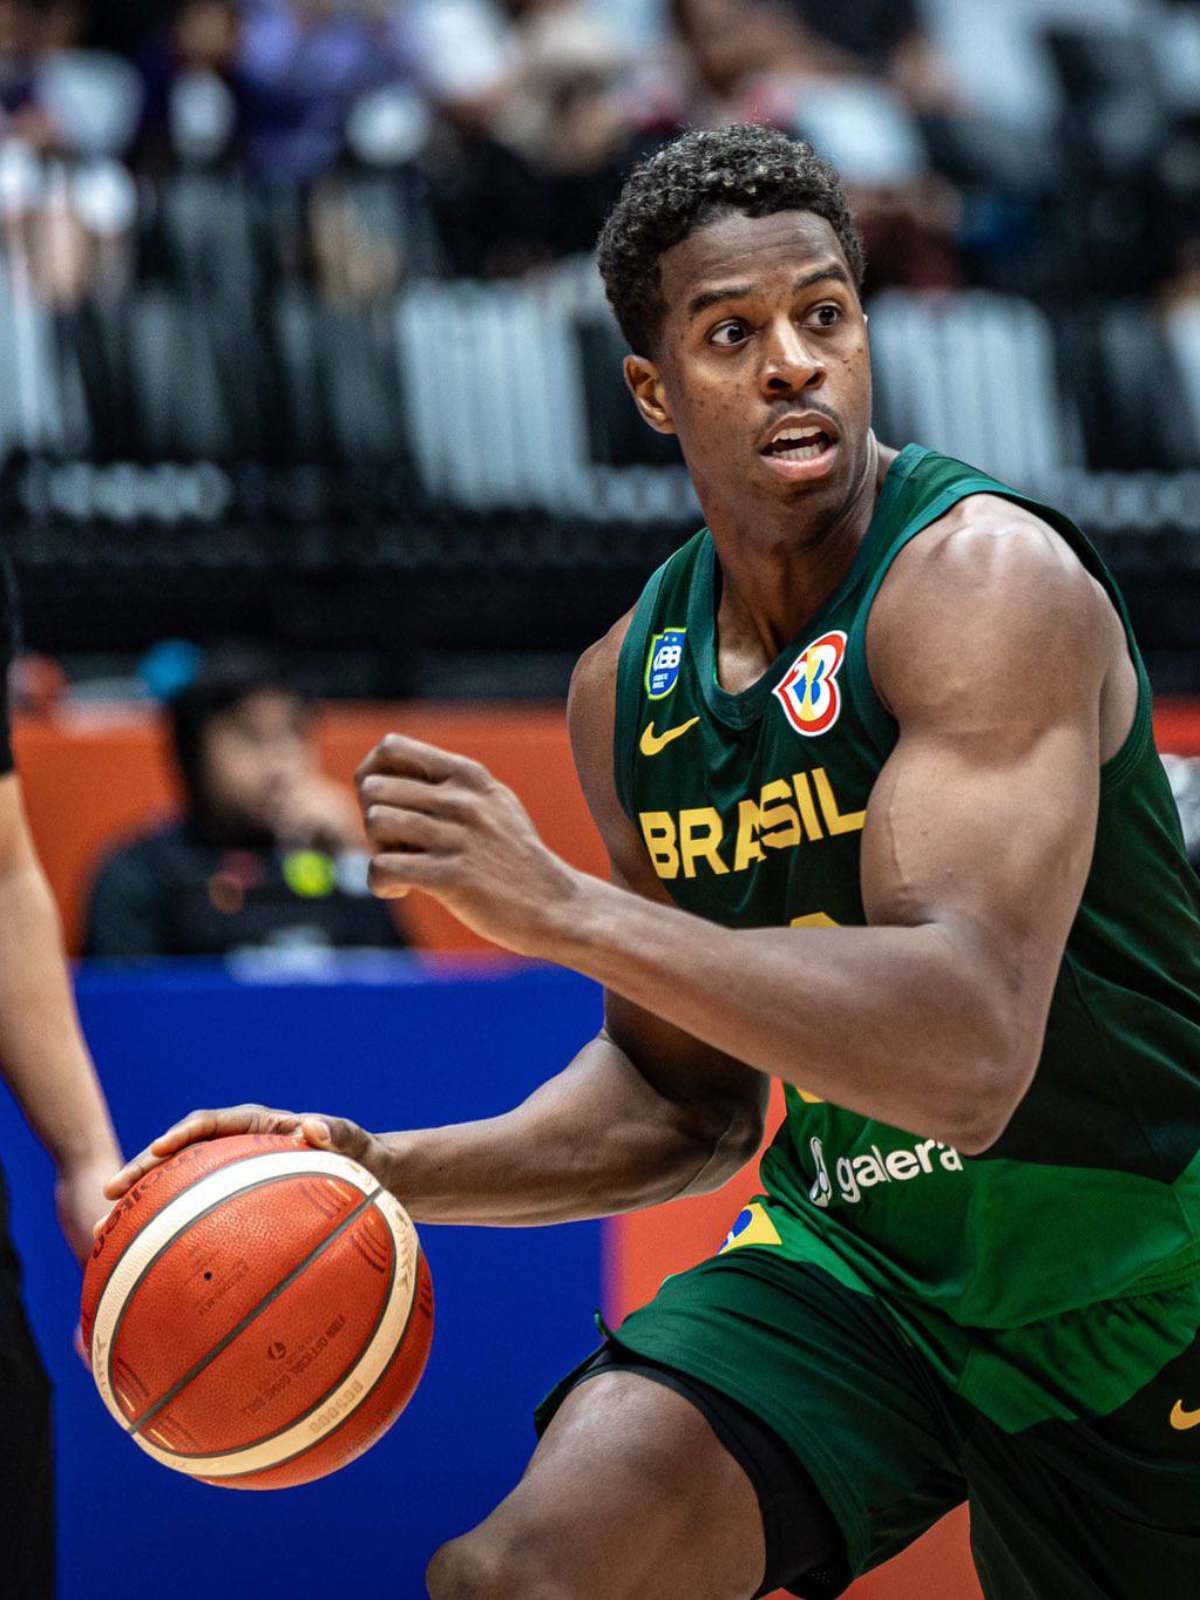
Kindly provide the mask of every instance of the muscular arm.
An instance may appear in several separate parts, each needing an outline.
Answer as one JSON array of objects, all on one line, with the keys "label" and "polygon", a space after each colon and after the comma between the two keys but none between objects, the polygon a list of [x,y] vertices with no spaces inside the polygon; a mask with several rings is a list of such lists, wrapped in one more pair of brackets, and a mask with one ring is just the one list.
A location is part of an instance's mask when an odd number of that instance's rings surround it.
[{"label": "muscular arm", "polygon": [[90,1226],[105,1210],[101,1185],[120,1157],[105,1103],[79,1029],[64,960],[57,912],[28,831],[16,776],[10,773],[0,779],[0,1069],[34,1131],[59,1168],[59,1210],[68,1241],[82,1259],[91,1245]]},{"label": "muscular arm", "polygon": [[[977,1153],[995,1141],[1027,1088],[1038,1061],[1053,986],[1091,858],[1097,807],[1102,696],[1108,679],[1129,667],[1112,606],[1064,543],[1032,517],[980,497],[916,541],[898,558],[874,608],[869,640],[871,673],[900,733],[870,799],[860,864],[867,928],[726,929],[570,870],[541,847],[512,795],[471,764],[401,739],[384,746],[380,769],[410,776],[369,779],[381,805],[369,819],[378,851],[372,870],[380,893],[427,887],[469,924],[510,947],[569,965],[720,1052],[861,1113]],[[608,721],[597,702],[596,727]]]},{"label": "muscular arm", "polygon": [[[605,995],[605,1027],[564,1070],[508,1114],[481,1122],[381,1136],[396,1155],[397,1191],[416,1220],[514,1225],[561,1221],[611,1214],[718,1187],[755,1153],[761,1138],[767,1086],[766,1079],[611,990]],[[626,625],[624,620],[582,658],[573,677],[568,717],[577,769],[590,809],[609,850],[612,882],[624,901],[646,896],[665,905],[666,899],[639,839],[617,801],[613,781],[612,745],[617,660]]]},{"label": "muscular arm", "polygon": [[[611,637],[586,658],[577,676],[570,722],[582,781],[615,862],[609,884],[572,869],[544,847],[517,798],[475,762],[394,734],[359,769],[376,892],[386,897],[425,888],[477,931],[515,950],[568,964],[606,984],[608,1029],[563,1073],[507,1117],[457,1128],[386,1136],[389,1182],[420,1218],[514,1223],[598,1214],[717,1184],[755,1149],[768,1072],[869,1117],[978,1153],[997,1139],[1035,1073],[1054,984],[1093,852],[1101,760],[1123,740],[1137,696],[1132,667],[1112,605],[1064,544],[1033,518],[977,496],[900,555],[873,609],[868,642],[873,682],[898,723],[899,739],[870,796],[860,862],[865,928],[724,929],[668,905],[612,792],[611,753],[616,645]],[[245,1124],[188,1119],[123,1174],[109,1193],[121,1192],[145,1166],[188,1139]],[[341,1124],[333,1142],[359,1156],[379,1142]]]},{"label": "muscular arm", "polygon": [[674,911],[629,903],[602,885],[588,891],[545,950],[740,1058],[857,1112],[976,1151],[993,1143],[1033,1077],[1061,955],[1091,860],[1098,792],[1100,692],[1108,653],[1097,609],[1108,604],[1064,546],[1032,522],[1004,527],[984,519],[934,533],[903,556],[879,604],[869,643],[876,681],[900,726],[899,740],[869,800],[861,867],[866,928],[730,931]]}]

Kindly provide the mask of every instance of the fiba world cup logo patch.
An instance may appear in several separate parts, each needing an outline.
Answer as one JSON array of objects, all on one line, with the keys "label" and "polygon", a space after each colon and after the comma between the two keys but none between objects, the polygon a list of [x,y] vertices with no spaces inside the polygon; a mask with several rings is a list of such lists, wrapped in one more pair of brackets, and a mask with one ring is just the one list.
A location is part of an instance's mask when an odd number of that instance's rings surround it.
[{"label": "fiba world cup logo patch", "polygon": [[646,664],[645,683],[647,697],[652,700],[664,699],[675,687],[681,667],[686,628],[668,628],[652,636]]},{"label": "fiba world cup logo patch", "polygon": [[846,634],[840,630],[826,633],[806,646],[773,692],[778,699],[789,722],[795,731],[807,738],[825,733],[836,721],[840,712],[842,698],[837,676],[845,652]]}]

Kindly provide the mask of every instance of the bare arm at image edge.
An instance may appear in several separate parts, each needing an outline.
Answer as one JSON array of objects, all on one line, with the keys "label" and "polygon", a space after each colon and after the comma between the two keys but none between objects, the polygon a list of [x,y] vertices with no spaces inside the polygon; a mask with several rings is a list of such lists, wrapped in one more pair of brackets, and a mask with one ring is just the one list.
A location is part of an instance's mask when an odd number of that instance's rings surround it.
[{"label": "bare arm at image edge", "polygon": [[[121,1158],[105,1101],[80,1029],[67,971],[57,908],[33,845],[12,760],[6,701],[0,694],[0,1075],[8,1084],[31,1127],[57,1166],[56,1202],[66,1240],[81,1264],[91,1249],[93,1225],[108,1209],[102,1185]],[[7,650],[0,664],[0,684],[7,673]]]}]

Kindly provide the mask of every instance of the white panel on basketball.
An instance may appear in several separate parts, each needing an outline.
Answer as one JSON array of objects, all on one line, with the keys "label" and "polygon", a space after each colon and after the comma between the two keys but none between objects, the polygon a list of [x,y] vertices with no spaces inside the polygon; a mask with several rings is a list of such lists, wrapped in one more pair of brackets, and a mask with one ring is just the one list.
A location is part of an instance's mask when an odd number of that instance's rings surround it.
[{"label": "white panel on basketball", "polygon": [[234,1476],[275,1466],[313,1445],[346,1420],[368,1396],[401,1341],[410,1315],[415,1288],[418,1250],[417,1236],[401,1206],[360,1165],[336,1153],[304,1149],[247,1156],[206,1176],[170,1202],[140,1230],[114,1268],[97,1307],[92,1343],[92,1363],[98,1389],[109,1412],[126,1432],[134,1432],[115,1395],[111,1369],[112,1344],[126,1302],[152,1260],[204,1213],[235,1195],[275,1178],[299,1176],[338,1178],[352,1185],[370,1200],[391,1231],[394,1245],[393,1273],[386,1304],[371,1339],[343,1378],[311,1411],[286,1430],[249,1447],[207,1457],[185,1456],[152,1443],[138,1432],[132,1434],[141,1448],[166,1466],[200,1477]]}]

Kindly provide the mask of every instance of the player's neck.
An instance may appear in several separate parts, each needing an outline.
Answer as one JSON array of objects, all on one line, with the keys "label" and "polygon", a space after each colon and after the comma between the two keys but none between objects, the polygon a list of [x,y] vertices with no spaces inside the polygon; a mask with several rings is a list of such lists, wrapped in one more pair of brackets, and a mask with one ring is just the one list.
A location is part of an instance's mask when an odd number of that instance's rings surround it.
[{"label": "player's neck", "polygon": [[738,692],[756,679],[836,591],[849,570],[869,526],[882,483],[896,451],[878,446],[872,435],[866,468],[854,492],[831,514],[806,520],[794,507],[781,506],[776,517],[757,515],[751,527],[742,506],[735,520],[718,516],[708,518],[720,566],[721,588],[717,619],[719,679],[727,691]]}]

